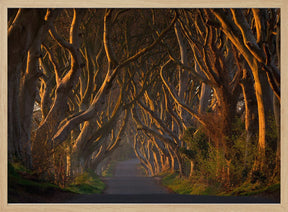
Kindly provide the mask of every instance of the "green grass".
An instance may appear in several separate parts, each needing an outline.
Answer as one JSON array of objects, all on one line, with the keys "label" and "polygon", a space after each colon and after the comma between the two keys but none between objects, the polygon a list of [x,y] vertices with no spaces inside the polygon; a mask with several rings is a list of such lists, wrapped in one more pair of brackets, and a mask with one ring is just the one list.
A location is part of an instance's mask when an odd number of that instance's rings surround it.
[{"label": "green grass", "polygon": [[174,173],[163,173],[159,176],[162,178],[161,181],[162,184],[175,192],[179,194],[202,195],[207,195],[230,196],[252,196],[266,194],[271,194],[276,193],[280,191],[280,183],[264,186],[258,183],[253,184],[251,183],[245,183],[240,186],[233,188],[229,191],[225,191],[221,185],[216,183],[212,184],[209,184],[200,178],[196,179],[190,179],[180,178],[178,174]]},{"label": "green grass", "polygon": [[268,185],[264,187],[262,186],[258,183],[253,184],[249,183],[245,183],[240,186],[235,188],[231,191],[227,193],[226,194],[226,195],[239,196],[247,196],[256,195],[264,193],[271,193],[280,191],[280,183],[272,184],[273,185]]},{"label": "green grass", "polygon": [[207,187],[205,184],[201,183],[196,183],[194,184],[190,181],[192,180],[180,178],[177,174],[173,173],[168,173],[170,174],[164,174],[162,180],[161,179],[162,184],[175,192],[179,194],[184,194],[199,195],[204,193]]},{"label": "green grass", "polygon": [[87,170],[89,171],[86,171],[81,175],[75,178],[73,182],[68,186],[64,189],[75,193],[83,194],[87,194],[100,193],[105,189],[105,185],[100,179],[92,170]]},{"label": "green grass", "polygon": [[15,162],[12,164],[9,163],[8,165],[9,171],[13,172],[16,173],[14,172],[23,173],[32,174],[32,173],[31,171],[26,169],[20,162]]},{"label": "green grass", "polygon": [[[58,186],[48,182],[39,181],[34,179],[28,179],[32,177],[32,173],[19,164],[18,163],[12,164],[9,163],[8,168],[8,187],[10,191],[16,191],[20,188],[29,193],[37,193],[41,194],[41,193],[53,191],[57,189],[61,189]],[[26,174],[26,177],[22,176]]]},{"label": "green grass", "polygon": [[60,188],[60,187],[54,184],[45,181],[41,181],[34,177],[30,171],[25,169],[24,167],[17,163],[10,164],[9,162],[8,169],[8,184],[10,192],[17,192],[21,190],[31,194],[42,194],[51,192],[56,191],[69,191],[74,193],[83,194],[101,193],[105,189],[105,185],[95,173],[91,170],[86,171],[81,175],[75,178],[72,183],[64,188]]}]

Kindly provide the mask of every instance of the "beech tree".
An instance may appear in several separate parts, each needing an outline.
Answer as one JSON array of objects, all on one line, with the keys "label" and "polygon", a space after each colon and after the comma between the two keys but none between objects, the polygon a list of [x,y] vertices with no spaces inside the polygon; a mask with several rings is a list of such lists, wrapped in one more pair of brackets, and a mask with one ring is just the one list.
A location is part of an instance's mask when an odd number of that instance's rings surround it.
[{"label": "beech tree", "polygon": [[[276,49],[278,36],[279,30],[277,21],[279,21],[279,17],[277,17],[277,10],[268,10],[252,9],[253,17],[255,22],[256,34],[254,34],[249,24],[249,20],[246,19],[242,10],[232,9],[231,11],[215,10],[215,9],[211,11],[219,21],[223,31],[235,46],[241,53],[250,67],[255,83],[255,90],[258,109],[259,131],[259,157],[256,165],[261,169],[263,168],[265,161],[267,117],[269,112],[269,91],[267,85],[268,81],[275,95],[280,101],[280,72],[276,65],[278,61],[277,56],[277,50]],[[270,58],[270,52],[274,52],[273,58]],[[266,24],[269,23],[269,29],[266,29]],[[275,29],[276,31],[276,36],[272,34]],[[264,92],[268,98],[264,98]]]},{"label": "beech tree", "polygon": [[[54,18],[52,14],[48,10],[45,19],[45,10],[19,9],[17,14],[9,28],[8,33],[8,96],[8,114],[9,118],[8,123],[8,154],[10,159],[16,156],[22,160],[28,168],[31,167],[30,133],[32,114],[36,93],[36,86],[37,80],[42,74],[38,67],[37,60],[41,56],[40,49],[42,41],[45,39],[47,32],[47,26]],[[25,104],[20,108],[20,102]],[[20,81],[22,85],[20,89]]]},{"label": "beech tree", "polygon": [[[228,187],[241,181],[235,167],[243,162],[243,173],[250,173],[250,181],[258,173],[270,179],[279,179],[280,163],[280,15],[279,9],[198,9],[20,9],[10,14],[8,36],[8,135],[9,163],[18,160],[41,176],[64,186],[68,178],[76,176],[87,169],[101,170],[105,160],[118,148],[122,139],[131,140],[136,155],[149,175],[156,175],[164,171],[177,172],[181,178],[191,178],[200,176],[217,181]],[[36,115],[36,108],[40,108],[42,119],[40,123],[33,123],[33,119]],[[205,164],[216,167],[212,170],[203,168]],[[250,156],[251,152],[256,144],[258,149]],[[278,140],[273,134],[276,129]]]}]

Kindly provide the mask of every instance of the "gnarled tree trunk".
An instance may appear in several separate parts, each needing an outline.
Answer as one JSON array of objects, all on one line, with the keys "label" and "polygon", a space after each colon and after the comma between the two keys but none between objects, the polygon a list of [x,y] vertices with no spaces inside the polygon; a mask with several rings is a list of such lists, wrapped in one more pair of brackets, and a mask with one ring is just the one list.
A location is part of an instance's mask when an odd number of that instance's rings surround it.
[{"label": "gnarled tree trunk", "polygon": [[[28,51],[33,43],[34,40],[40,28],[44,22],[44,18],[46,10],[44,9],[37,10],[31,9],[19,9],[17,14],[13,22],[8,31],[8,156],[10,160],[17,156],[20,160],[23,159],[23,147],[20,141],[21,132],[19,99],[20,82],[22,67],[27,67],[22,63],[25,63]],[[33,111],[34,104],[33,103],[32,108]]]}]

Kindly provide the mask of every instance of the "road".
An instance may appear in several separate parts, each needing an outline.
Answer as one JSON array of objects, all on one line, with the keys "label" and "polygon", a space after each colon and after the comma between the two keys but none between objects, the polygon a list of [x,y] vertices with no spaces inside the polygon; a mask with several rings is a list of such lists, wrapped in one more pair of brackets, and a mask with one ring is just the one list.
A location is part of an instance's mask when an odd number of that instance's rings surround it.
[{"label": "road", "polygon": [[184,203],[257,203],[276,203],[273,200],[255,197],[232,197],[189,195],[181,195],[169,192],[168,190],[159,184],[155,178],[144,176],[139,168],[140,164],[138,160],[134,159],[135,160],[130,160],[118,162],[116,165],[113,177],[102,178],[107,186],[103,194],[78,195],[66,203],[155,203],[163,203],[167,204]]},{"label": "road", "polygon": [[118,194],[169,194],[168,190],[158,184],[156,180],[152,177],[148,177],[143,175],[140,167],[140,163],[138,159],[131,160],[118,162],[114,172],[114,177],[102,178],[107,186],[106,191],[105,189],[104,194],[113,194],[111,195]]}]

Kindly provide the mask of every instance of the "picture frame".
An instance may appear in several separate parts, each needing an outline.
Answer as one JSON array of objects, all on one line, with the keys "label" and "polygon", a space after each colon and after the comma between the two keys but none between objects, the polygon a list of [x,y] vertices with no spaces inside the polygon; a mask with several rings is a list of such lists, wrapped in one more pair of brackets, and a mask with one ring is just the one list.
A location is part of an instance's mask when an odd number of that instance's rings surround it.
[{"label": "picture frame", "polygon": [[[1,69],[0,78],[0,112],[1,116],[0,129],[1,144],[0,163],[1,167],[0,172],[0,211],[89,211],[93,210],[102,211],[179,211],[185,212],[192,211],[285,211],[288,209],[288,164],[288,157],[286,153],[288,149],[287,134],[288,130],[287,103],[288,84],[285,82],[288,77],[288,60],[286,60],[288,48],[287,42],[288,34],[288,26],[284,20],[288,20],[288,3],[283,0],[276,0],[272,1],[264,0],[260,1],[254,0],[223,0],[219,1],[205,0],[200,1],[196,0],[189,0],[169,1],[161,0],[156,2],[147,0],[143,1],[124,0],[126,1],[113,0],[99,1],[87,0],[81,1],[77,0],[63,1],[65,0],[55,1],[39,0],[36,2],[32,0],[27,0],[23,1],[17,0],[1,0],[0,5],[0,20],[1,26],[0,41],[1,50],[0,65]],[[7,8],[20,8],[22,7],[27,8],[46,8],[55,7],[64,8],[68,7],[95,8],[99,7],[104,8],[121,8],[119,7],[128,8],[195,8],[193,7],[205,8],[209,7],[214,8],[253,8],[281,8],[281,88],[282,92],[281,113],[281,197],[280,204],[101,204],[12,204],[8,204],[7,195],[7,131],[7,116],[8,112],[7,107]]]}]

